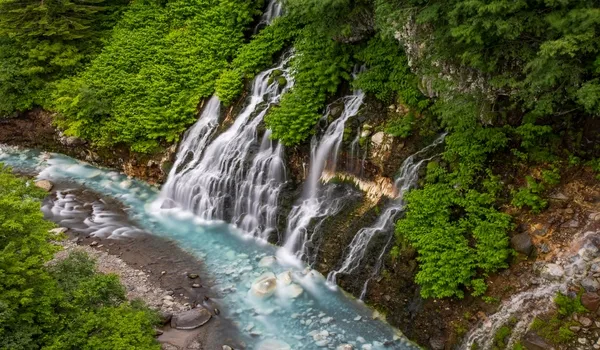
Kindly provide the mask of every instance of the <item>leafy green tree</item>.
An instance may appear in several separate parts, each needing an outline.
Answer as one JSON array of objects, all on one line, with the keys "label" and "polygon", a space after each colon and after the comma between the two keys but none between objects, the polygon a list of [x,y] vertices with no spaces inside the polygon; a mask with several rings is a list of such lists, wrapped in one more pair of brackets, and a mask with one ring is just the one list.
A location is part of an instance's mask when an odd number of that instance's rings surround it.
[{"label": "leafy green tree", "polygon": [[245,40],[244,31],[252,21],[257,9],[254,1],[211,0],[171,1],[164,4],[157,1],[136,0],[132,2],[116,27],[109,43],[86,71],[74,78],[61,82],[55,94],[55,107],[61,114],[58,124],[69,134],[85,138],[103,146],[110,146],[121,143],[128,145],[135,151],[150,152],[156,149],[161,142],[174,142],[195,119],[200,100],[211,95],[215,90],[215,82],[223,70],[228,68],[229,63]]},{"label": "leafy green tree", "polygon": [[351,48],[329,39],[324,32],[320,31],[315,27],[309,26],[304,29],[295,43],[297,53],[292,63],[295,80],[294,86],[288,93],[283,96],[279,106],[274,107],[267,116],[265,120],[267,125],[273,132],[273,137],[279,140],[286,145],[295,145],[305,140],[312,134],[314,126],[319,119],[328,97],[334,94],[342,82],[350,80],[351,62]]},{"label": "leafy green tree", "polygon": [[24,111],[36,104],[49,106],[48,83],[77,71],[97,53],[102,44],[102,40],[112,25],[120,8],[128,2],[124,0],[86,0],[74,1],[52,0],[41,1],[29,0],[1,0],[0,5],[0,77],[0,93],[7,98],[0,103],[0,115],[7,115],[16,111]]}]

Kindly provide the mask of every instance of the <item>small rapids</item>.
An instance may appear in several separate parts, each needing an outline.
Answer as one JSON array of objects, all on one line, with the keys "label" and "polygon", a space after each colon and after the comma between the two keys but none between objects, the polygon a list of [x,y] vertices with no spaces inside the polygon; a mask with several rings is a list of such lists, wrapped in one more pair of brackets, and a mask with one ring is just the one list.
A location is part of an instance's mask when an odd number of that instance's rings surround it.
[{"label": "small rapids", "polygon": [[[418,349],[413,344],[386,323],[373,317],[373,311],[339,291],[333,291],[327,286],[325,278],[317,272],[303,266],[298,262],[293,266],[284,264],[275,257],[277,248],[247,235],[230,225],[204,221],[192,213],[178,208],[161,208],[154,202],[159,194],[157,189],[114,172],[94,167],[65,156],[54,154],[39,154],[34,152],[9,148],[0,148],[0,161],[20,171],[37,172],[39,179],[46,179],[56,183],[73,183],[97,192],[103,196],[117,200],[125,206],[129,219],[137,227],[129,227],[121,233],[116,226],[114,232],[127,235],[130,229],[140,230],[176,241],[180,246],[205,262],[207,271],[215,281],[215,290],[222,298],[215,301],[221,305],[221,316],[235,321],[240,331],[245,335],[243,341],[252,349],[269,349],[268,344],[282,344],[282,349],[307,349],[334,348],[349,343],[356,349]],[[102,208],[79,208],[68,195],[61,194],[53,205],[47,207],[59,220],[82,219],[81,229],[89,229],[91,235],[106,235],[103,225],[116,222],[102,213]],[[89,212],[88,217],[84,219],[83,211]]]}]

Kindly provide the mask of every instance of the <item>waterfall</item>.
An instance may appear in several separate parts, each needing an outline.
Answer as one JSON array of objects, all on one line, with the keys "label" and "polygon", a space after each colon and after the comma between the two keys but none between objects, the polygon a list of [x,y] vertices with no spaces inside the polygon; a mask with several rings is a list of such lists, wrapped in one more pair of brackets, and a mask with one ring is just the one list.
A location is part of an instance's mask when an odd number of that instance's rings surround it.
[{"label": "waterfall", "polygon": [[[223,220],[235,217],[243,229],[247,229],[252,234],[264,238],[269,231],[275,229],[276,198],[283,179],[284,171],[282,155],[283,151],[282,147],[269,140],[270,131],[265,132],[262,144],[256,157],[252,158],[258,139],[258,128],[271,105],[278,102],[281,96],[294,84],[288,69],[288,64],[292,56],[288,53],[277,67],[262,72],[253,81],[249,103],[237,117],[232,125],[209,144],[194,140],[208,138],[206,128],[194,127],[187,133],[177,157],[176,166],[172,171],[161,195],[163,201],[169,201],[207,220]],[[283,89],[270,77],[275,70],[282,72],[288,83]],[[193,161],[185,164],[189,151],[193,144]],[[205,113],[209,112],[210,102]],[[247,169],[250,163],[252,168]]]},{"label": "waterfall", "polygon": [[186,131],[176,156],[176,159],[170,171],[167,181],[163,187],[163,193],[173,193],[177,191],[177,185],[183,177],[191,171],[201,161],[201,157],[206,146],[210,140],[214,131],[218,126],[218,121],[220,113],[220,102],[216,96],[213,96],[206,105],[199,119],[191,128]]},{"label": "waterfall", "polygon": [[277,0],[270,0],[265,11],[262,16],[261,20],[254,30],[254,34],[256,34],[262,26],[268,25],[276,18],[280,17],[283,11],[282,4]]},{"label": "waterfall", "polygon": [[244,181],[238,187],[235,208],[234,220],[241,229],[264,240],[268,240],[270,235],[276,227],[277,221],[278,198],[285,179],[285,166],[283,158],[283,148],[281,144],[275,146],[270,137],[272,132],[268,130],[264,134],[260,149]]},{"label": "waterfall", "polygon": [[[285,251],[302,257],[307,255],[307,242],[312,241],[309,232],[309,226],[314,219],[334,215],[341,209],[341,205],[334,204],[328,190],[321,194],[321,177],[325,168],[334,173],[337,161],[337,157],[344,133],[345,124],[348,119],[356,115],[364,100],[364,92],[358,91],[351,95],[343,98],[344,104],[344,110],[341,116],[329,125],[324,134],[318,142],[314,137],[311,146],[311,158],[308,177],[304,185],[301,203],[293,207],[288,217],[284,246]],[[329,116],[329,110],[324,116]]]},{"label": "waterfall", "polygon": [[[407,158],[402,164],[394,185],[397,192],[396,198],[388,206],[378,218],[374,225],[370,227],[361,228],[357,233],[349,245],[341,266],[338,270],[330,272],[327,279],[332,285],[336,285],[336,279],[338,274],[349,274],[358,269],[366,252],[371,239],[378,233],[392,231],[391,229],[395,220],[404,209],[403,195],[417,184],[418,174],[420,166],[434,157],[430,157],[416,161],[416,158],[422,155],[443,142],[446,134],[442,134],[431,144],[412,155]],[[377,274],[386,251],[392,239],[388,237],[388,242],[380,255],[374,274]],[[369,278],[364,285],[361,297],[365,296]]]},{"label": "waterfall", "polygon": [[361,130],[359,126],[356,136],[350,144],[350,151],[347,158],[347,163],[346,167],[348,172],[355,175],[362,176],[363,169],[363,165],[365,165],[361,162],[360,155],[360,144]]}]

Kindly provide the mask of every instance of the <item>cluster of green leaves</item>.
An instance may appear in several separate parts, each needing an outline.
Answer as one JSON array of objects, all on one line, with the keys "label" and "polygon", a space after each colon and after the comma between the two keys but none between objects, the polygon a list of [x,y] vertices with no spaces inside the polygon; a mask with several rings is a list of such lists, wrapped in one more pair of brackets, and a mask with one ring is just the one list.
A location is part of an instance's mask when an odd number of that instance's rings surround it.
[{"label": "cluster of green leaves", "polygon": [[55,94],[56,106],[62,117],[59,124],[71,135],[82,137],[105,147],[119,143],[130,145],[133,150],[143,152],[151,151],[163,141],[172,142],[177,140],[182,132],[194,121],[198,104],[202,98],[210,96],[215,91],[215,82],[222,72],[229,67],[229,63],[245,40],[244,31],[256,15],[259,4],[254,1],[213,0],[175,1],[136,0],[132,2],[114,30],[111,39],[102,52],[82,74],[60,83]]},{"label": "cluster of green leaves", "polygon": [[430,103],[418,89],[417,78],[410,70],[408,64],[408,60],[401,47],[399,42],[393,38],[383,37],[378,35],[370,39],[363,49],[359,50],[356,55],[356,59],[367,67],[367,70],[359,75],[353,83],[355,87],[360,89],[375,96],[380,100],[386,102],[392,102],[396,97],[401,104],[413,108],[419,112],[423,111]]},{"label": "cluster of green leaves", "polygon": [[240,95],[243,89],[243,81],[252,79],[262,70],[273,65],[278,53],[291,44],[292,40],[297,36],[300,30],[298,19],[292,16],[284,16],[274,20],[272,23],[259,32],[246,44],[239,49],[228,70],[223,71],[216,83],[216,93],[219,98],[225,105],[229,105],[234,99]]},{"label": "cluster of green leaves", "polygon": [[[499,202],[487,187],[485,178],[494,178],[490,169],[502,166],[495,163],[493,156],[510,147],[515,159],[528,165],[553,163],[561,152],[561,135],[572,135],[576,145],[580,134],[571,132],[572,121],[598,116],[597,102],[600,98],[598,89],[600,48],[597,33],[600,28],[600,13],[594,1],[584,1],[432,0],[376,0],[375,5],[376,22],[383,34],[402,38],[412,49],[412,63],[418,74],[426,76],[429,85],[436,93],[436,103],[430,108],[438,117],[449,134],[447,140],[443,166],[431,169],[423,189],[414,191],[407,196],[408,210],[405,218],[398,223],[398,235],[409,240],[419,252],[420,269],[417,278],[424,296],[463,296],[462,286],[475,289],[472,280],[481,273],[485,274],[505,266],[509,252],[506,234],[511,227],[509,218],[498,210]],[[545,171],[541,179],[528,178],[528,187],[514,193],[513,204],[520,207],[527,206],[538,212],[546,205],[541,195],[560,180],[558,171]],[[489,248],[478,248],[482,237],[499,243],[498,249],[500,253],[480,268],[481,253]],[[494,229],[476,232],[477,224],[471,212],[481,214]],[[468,79],[474,75],[482,78],[483,83]]]},{"label": "cluster of green leaves", "polygon": [[83,253],[76,253],[54,266],[45,266],[59,248],[52,243],[49,231],[54,225],[44,220],[41,210],[41,200],[46,194],[30,182],[17,178],[0,165],[0,349],[101,349],[105,350],[120,349],[161,349],[154,337],[153,327],[157,321],[156,316],[140,303],[130,303],[126,301],[124,289],[115,275],[103,275],[96,272],[94,262]]},{"label": "cluster of green leaves", "polygon": [[127,1],[123,0],[87,0],[75,1],[49,0],[45,1],[25,0],[5,0],[0,2],[0,93],[3,97],[0,101],[0,117],[27,110],[36,105],[50,106],[51,82],[77,72],[99,52],[103,42]]},{"label": "cluster of green leaves", "polygon": [[538,182],[533,176],[526,176],[527,185],[524,187],[513,193],[512,204],[519,208],[528,207],[533,213],[538,213],[545,209],[548,203],[543,197],[543,195],[550,187],[557,185],[560,181],[560,174],[558,168],[557,168],[542,170],[541,173],[541,178]]},{"label": "cluster of green leaves", "polygon": [[296,55],[291,62],[295,80],[294,87],[282,97],[280,104],[272,109],[265,119],[267,125],[273,132],[273,137],[286,145],[295,145],[305,140],[313,131],[314,126],[320,117],[328,97],[336,92],[342,80],[350,80],[350,72],[352,68],[351,53],[351,47],[332,40],[325,32],[321,31],[314,25],[308,25],[301,32],[295,43]]},{"label": "cluster of green leaves", "polygon": [[561,116],[575,111],[598,115],[600,111],[599,96],[600,91],[598,61],[600,46],[597,36],[600,23],[600,12],[595,0],[571,1],[524,1],[494,0],[490,1],[444,0],[425,1],[419,0],[379,0],[377,11],[379,20],[387,24],[390,30],[398,29],[412,18],[416,24],[430,29],[423,31],[417,40],[427,40],[428,56],[433,60],[442,60],[472,68],[491,76],[490,82],[495,88],[511,91],[511,97],[523,105],[530,121],[546,116]]},{"label": "cluster of green leaves", "polygon": [[511,253],[507,233],[512,227],[510,216],[499,211],[496,206],[496,198],[502,187],[498,178],[487,169],[488,156],[506,146],[507,138],[501,128],[485,128],[477,123],[480,99],[460,96],[453,100],[439,100],[433,108],[451,133],[446,138],[446,147],[443,157],[444,164],[435,162],[428,164],[426,182],[422,189],[413,190],[406,195],[407,208],[405,217],[398,221],[396,229],[399,243],[406,238],[418,252],[419,270],[415,280],[421,287],[421,296],[426,297],[464,297],[464,287],[471,288],[473,295],[482,295],[486,288],[482,276],[507,266],[507,260]]}]

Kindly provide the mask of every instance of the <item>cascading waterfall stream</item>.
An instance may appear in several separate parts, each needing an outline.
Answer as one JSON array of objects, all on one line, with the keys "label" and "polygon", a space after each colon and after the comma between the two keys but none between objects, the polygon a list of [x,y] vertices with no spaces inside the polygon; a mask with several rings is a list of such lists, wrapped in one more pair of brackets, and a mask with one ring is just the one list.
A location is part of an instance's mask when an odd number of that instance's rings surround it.
[{"label": "cascading waterfall stream", "polygon": [[206,105],[199,119],[191,128],[187,130],[179,147],[175,161],[170,171],[167,181],[163,187],[163,193],[176,193],[178,189],[177,185],[187,173],[197,166],[202,159],[203,152],[219,124],[220,108],[220,100],[214,95]]},{"label": "cascading waterfall stream", "polygon": [[[315,218],[333,215],[339,206],[331,205],[332,198],[321,192],[322,187],[321,178],[324,170],[335,171],[339,149],[343,138],[346,121],[357,114],[364,100],[364,94],[361,90],[344,98],[344,110],[341,116],[329,125],[324,134],[318,142],[314,138],[311,145],[311,158],[308,177],[304,185],[303,194],[301,203],[293,207],[288,217],[284,246],[284,251],[290,254],[296,254],[301,257],[306,256],[306,246],[310,239],[309,226]],[[324,116],[330,115],[328,110]]]},{"label": "cascading waterfall stream", "polygon": [[[359,268],[367,250],[369,244],[375,235],[382,232],[389,232],[395,220],[404,209],[403,195],[417,184],[418,174],[421,165],[433,158],[431,157],[415,161],[417,157],[423,155],[443,142],[446,134],[442,134],[434,142],[406,159],[401,166],[399,175],[395,181],[395,187],[397,195],[393,202],[389,205],[379,217],[373,226],[360,229],[351,242],[343,259],[342,265],[338,270],[330,272],[327,279],[330,284],[336,285],[337,274],[349,274],[355,271]],[[369,278],[365,283],[361,294],[361,298],[365,296]],[[383,253],[379,255],[378,266],[385,255],[386,246]],[[378,268],[376,268],[374,273],[377,273]]]},{"label": "cascading waterfall stream", "polygon": [[264,12],[260,22],[255,28],[254,33],[256,34],[260,28],[264,25],[268,25],[276,18],[280,17],[283,11],[283,7],[281,3],[277,0],[270,0],[265,12]]},{"label": "cascading waterfall stream", "polygon": [[[252,234],[264,238],[275,228],[276,197],[283,180],[284,167],[282,146],[268,140],[269,131],[265,135],[261,148],[251,165],[251,170],[246,169],[251,160],[252,150],[257,143],[258,128],[271,105],[279,101],[280,97],[294,84],[287,67],[292,56],[288,53],[279,66],[260,73],[253,81],[251,98],[248,104],[235,120],[230,128],[218,136],[209,144],[197,143],[196,148],[206,148],[194,152],[195,159],[180,170],[174,169],[161,195],[162,201],[171,202],[207,220],[223,220],[233,217],[237,219],[242,227]],[[284,88],[280,87],[277,81],[272,82],[271,75],[275,70],[281,71],[288,83]],[[206,136],[195,133],[203,130],[193,128],[186,136],[183,145],[193,144],[195,139]],[[181,165],[188,153],[186,146],[181,149],[177,157]],[[235,213],[226,212],[230,207]]]},{"label": "cascading waterfall stream", "polygon": [[264,135],[259,152],[254,159],[251,167],[244,181],[238,185],[237,194],[237,199],[235,207],[234,222],[243,230],[266,241],[277,225],[277,219],[278,199],[285,180],[285,165],[283,159],[283,146],[279,143],[276,147],[270,137],[272,132],[268,129]]}]

